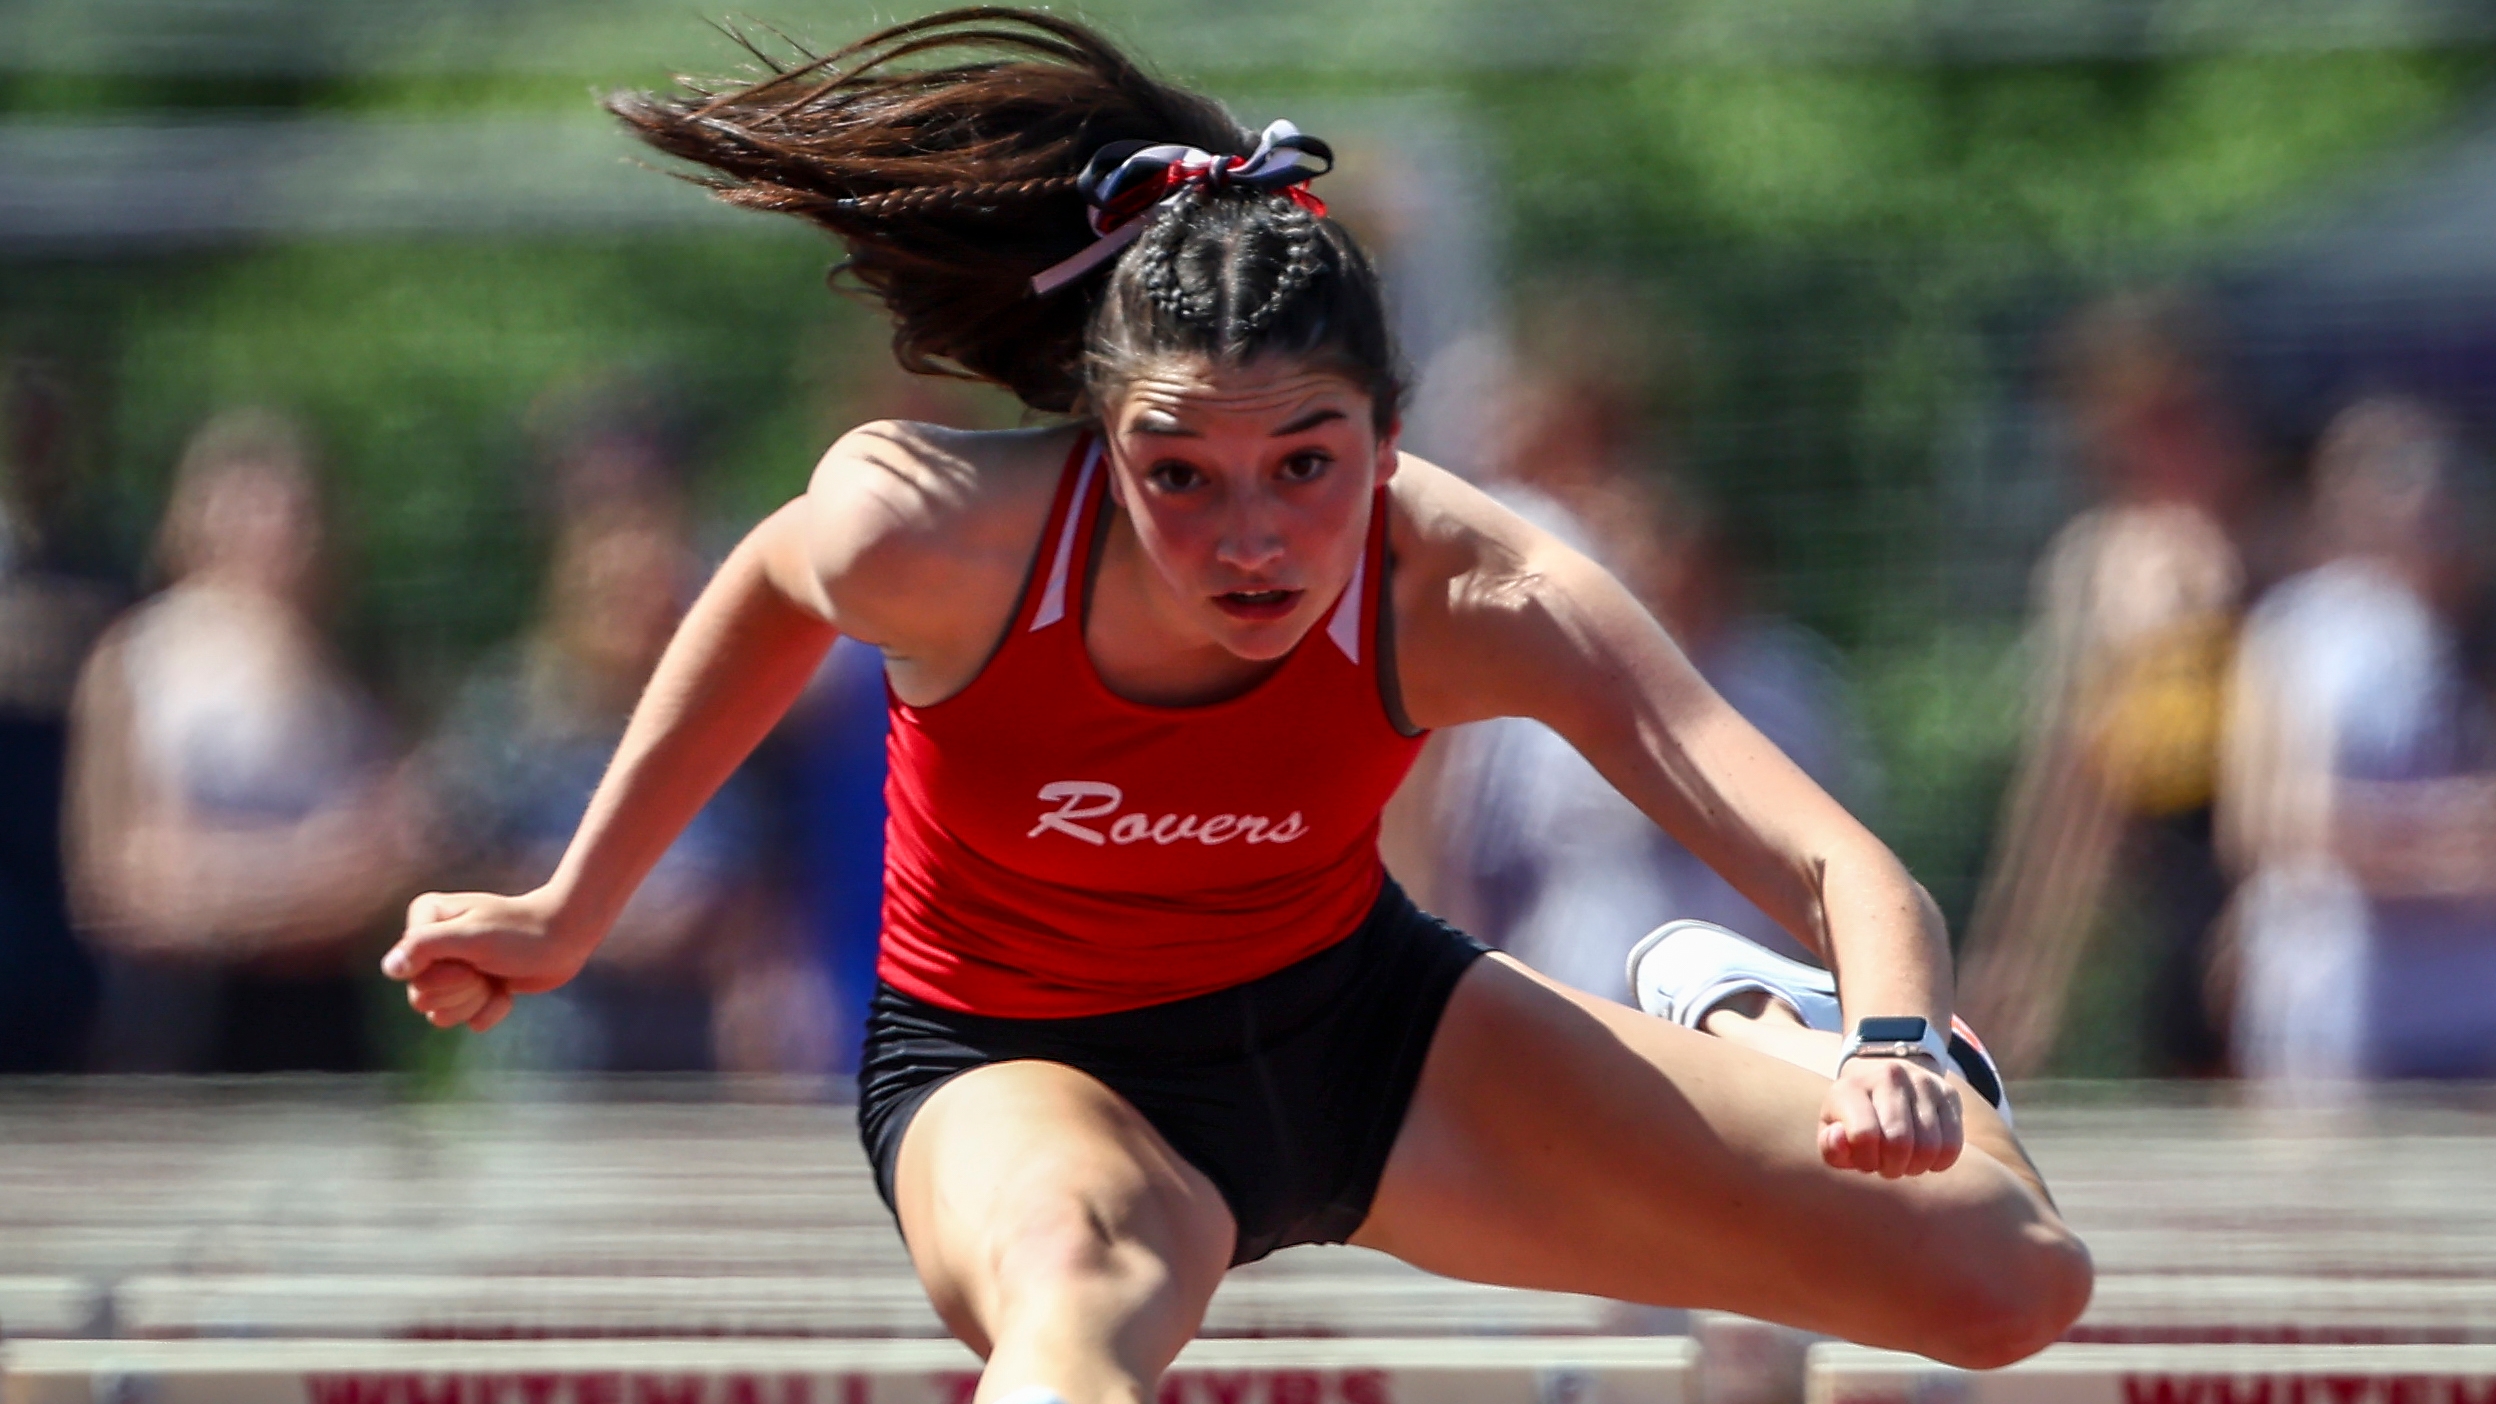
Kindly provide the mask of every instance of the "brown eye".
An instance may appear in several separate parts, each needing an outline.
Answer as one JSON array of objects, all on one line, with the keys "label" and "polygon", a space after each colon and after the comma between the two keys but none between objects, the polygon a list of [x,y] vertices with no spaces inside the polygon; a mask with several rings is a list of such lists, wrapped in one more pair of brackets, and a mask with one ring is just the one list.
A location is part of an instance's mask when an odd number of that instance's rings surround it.
[{"label": "brown eye", "polygon": [[1323,452],[1311,450],[1293,455],[1285,460],[1282,469],[1282,475],[1287,481],[1298,482],[1312,481],[1321,476],[1332,463],[1331,456]]},{"label": "brown eye", "polygon": [[1182,492],[1199,486],[1205,480],[1202,472],[1193,465],[1180,460],[1163,460],[1154,464],[1146,473],[1147,481],[1163,491]]}]

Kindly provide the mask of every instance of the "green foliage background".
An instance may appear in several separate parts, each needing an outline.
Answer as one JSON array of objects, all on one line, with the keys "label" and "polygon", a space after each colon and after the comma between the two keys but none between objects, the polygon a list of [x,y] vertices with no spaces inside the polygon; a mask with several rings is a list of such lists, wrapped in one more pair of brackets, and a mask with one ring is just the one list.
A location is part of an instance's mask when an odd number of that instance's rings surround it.
[{"label": "green foliage background", "polygon": [[[1138,0],[1109,14],[1118,28],[1216,91],[1277,101],[1427,93],[1474,122],[1494,152],[1506,271],[1522,279],[1615,280],[1697,349],[1654,394],[1691,473],[1774,540],[1781,601],[1847,651],[1890,777],[1880,825],[1959,917],[1966,911],[2016,732],[2018,598],[1952,599],[1935,569],[1951,553],[1932,487],[1945,444],[1979,406],[2020,390],[2030,373],[1994,325],[2129,280],[2187,275],[2450,123],[2488,87],[2488,48],[2397,40],[2285,51],[2215,45],[2030,59],[1954,56],[1917,45],[1913,7],[1851,7],[1845,22],[1875,37],[1849,51],[1691,42],[1731,11],[1684,5],[1647,45],[1647,9],[1616,5],[1561,19],[1623,38],[1492,63],[1503,39],[1464,44],[1462,25],[1506,23],[1472,7],[1408,3],[1371,12],[1338,46],[1220,44],[1215,9]],[[698,436],[703,498],[720,521],[749,520],[793,490],[874,375],[883,332],[863,310],[820,291],[830,251],[806,231],[759,219],[712,234],[346,240],[122,257],[0,258],[0,353],[35,352],[72,367],[86,413],[84,517],[100,554],[136,571],[171,459],[203,414],[242,400],[304,413],[329,447],[353,571],[338,622],[418,723],[462,662],[520,622],[536,584],[527,413],[548,385],[612,366],[641,367],[677,385]],[[0,114],[15,123],[293,110],[361,116],[582,112],[587,89],[654,80],[670,58],[701,68],[725,51],[680,10],[547,2],[306,74],[131,72],[66,39],[0,71]],[[0,19],[0,34],[84,34],[75,9],[32,4]],[[869,22],[843,6],[792,27],[837,38]]]}]

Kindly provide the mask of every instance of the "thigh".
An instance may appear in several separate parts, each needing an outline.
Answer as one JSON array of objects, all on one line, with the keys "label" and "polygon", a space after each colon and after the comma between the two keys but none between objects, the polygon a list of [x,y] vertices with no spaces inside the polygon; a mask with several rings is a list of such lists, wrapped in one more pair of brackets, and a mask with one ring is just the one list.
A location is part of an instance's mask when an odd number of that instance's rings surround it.
[{"label": "thigh", "polygon": [[1157,1371],[1193,1334],[1230,1258],[1235,1233],[1230,1213],[1210,1180],[1178,1155],[1134,1108],[1095,1078],[1060,1063],[1030,1060],[990,1064],[953,1077],[916,1111],[900,1145],[894,1182],[897,1215],[915,1266],[939,1314],[968,1345],[987,1356],[1016,1318],[1055,1310],[1057,1301],[1082,1300],[1098,1334],[1118,1353]]},{"label": "thigh", "polygon": [[1816,1147],[1817,1117],[1828,1080],[1770,1057],[1545,981],[1502,957],[1478,961],[1451,999],[1368,1220],[1353,1240],[1450,1276],[1668,1305],[1722,1308],[1875,1343],[1934,1351],[1936,1312],[1999,1312],[2008,1336],[2024,1290],[2061,1281],[2054,1263],[2022,1279],[2022,1247],[2079,1250],[2037,1195],[1973,1146],[1950,1171],[1894,1181],[1825,1166]]}]

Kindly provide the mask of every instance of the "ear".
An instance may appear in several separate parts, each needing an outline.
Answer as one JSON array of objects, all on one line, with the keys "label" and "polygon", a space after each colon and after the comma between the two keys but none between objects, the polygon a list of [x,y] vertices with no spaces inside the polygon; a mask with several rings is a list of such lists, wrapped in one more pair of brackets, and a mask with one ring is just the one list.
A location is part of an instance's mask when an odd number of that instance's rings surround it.
[{"label": "ear", "polygon": [[1399,418],[1389,424],[1378,440],[1374,482],[1378,485],[1384,485],[1394,477],[1400,463],[1400,443],[1401,423]]}]

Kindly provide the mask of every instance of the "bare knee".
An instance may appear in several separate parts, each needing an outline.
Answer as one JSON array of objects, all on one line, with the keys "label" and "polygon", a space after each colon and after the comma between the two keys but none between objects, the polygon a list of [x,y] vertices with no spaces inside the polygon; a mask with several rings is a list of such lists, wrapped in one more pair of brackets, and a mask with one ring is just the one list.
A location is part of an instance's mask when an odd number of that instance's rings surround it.
[{"label": "bare knee", "polygon": [[1099,1292],[1125,1287],[1147,1294],[1167,1281],[1167,1267],[1155,1256],[1122,1239],[1087,1206],[1073,1200],[1022,1216],[998,1233],[992,1245],[989,1279],[999,1307],[1010,1312],[1021,1302],[1046,1301],[1070,1291]]},{"label": "bare knee", "polygon": [[1163,1204],[1161,1196],[1148,1190],[1109,1209],[1076,1194],[1034,1205],[1014,1214],[992,1234],[988,1247],[984,1320],[991,1338],[1002,1340],[1026,1331],[1051,1332],[1070,1316],[1098,1321],[1125,1318],[1174,1293],[1207,1296],[1227,1265],[1229,1245],[1173,1222],[1184,1217],[1184,1206]]},{"label": "bare knee", "polygon": [[2023,1224],[2013,1239],[1994,1252],[1961,1254],[1949,1267],[1933,1275],[1926,1300],[1920,1303],[1916,1350],[1946,1364],[1972,1369],[1999,1368],[2034,1354],[2055,1341],[2086,1309],[2093,1287],[2093,1268],[2087,1248],[2059,1222],[2050,1219]]}]

